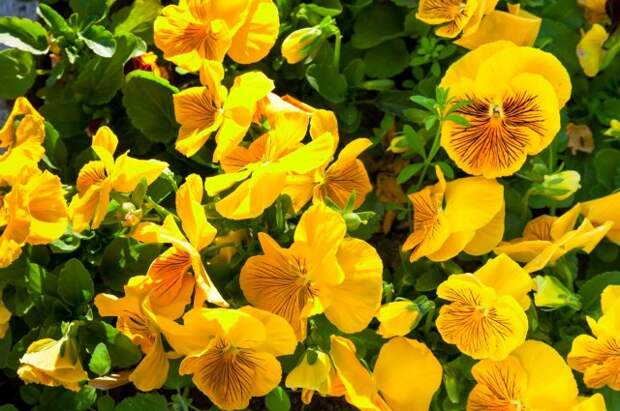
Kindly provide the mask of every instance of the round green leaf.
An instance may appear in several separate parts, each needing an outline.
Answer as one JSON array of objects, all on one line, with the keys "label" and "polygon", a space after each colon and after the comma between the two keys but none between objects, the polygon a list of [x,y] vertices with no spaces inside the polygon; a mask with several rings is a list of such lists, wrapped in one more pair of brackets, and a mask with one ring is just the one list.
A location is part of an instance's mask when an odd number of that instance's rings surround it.
[{"label": "round green leaf", "polygon": [[34,59],[30,53],[22,51],[18,49],[8,49],[0,52],[0,84],[3,84],[0,88],[0,99],[13,99],[17,97],[25,95],[33,84],[36,78],[36,69]]}]

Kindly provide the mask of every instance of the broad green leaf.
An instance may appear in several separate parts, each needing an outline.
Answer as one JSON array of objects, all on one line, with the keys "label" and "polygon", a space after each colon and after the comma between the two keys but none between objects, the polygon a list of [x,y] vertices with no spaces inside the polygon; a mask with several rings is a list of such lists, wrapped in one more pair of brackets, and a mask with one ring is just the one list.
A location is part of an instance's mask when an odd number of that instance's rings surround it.
[{"label": "broad green leaf", "polygon": [[613,271],[604,273],[595,276],[586,281],[579,289],[579,294],[581,298],[582,308],[585,313],[591,315],[600,311],[600,299],[602,291],[609,285],[620,285],[620,271]]},{"label": "broad green leaf", "polygon": [[86,28],[91,24],[96,23],[103,19],[106,14],[108,6],[105,0],[70,0],[69,2],[73,11],[78,14],[78,20],[82,28]]},{"label": "broad green leaf", "polygon": [[121,291],[128,280],[131,276],[145,274],[151,262],[159,253],[160,247],[154,244],[137,244],[127,238],[120,237],[112,240],[103,251],[100,264],[100,270],[103,281],[106,286],[118,291]]},{"label": "broad green leaf", "polygon": [[100,343],[105,343],[110,357],[112,367],[126,368],[136,364],[142,356],[141,350],[131,342],[131,340],[111,325],[102,321],[90,321],[80,327],[78,333],[81,346],[90,351],[94,351],[96,346]]},{"label": "broad green leaf", "polygon": [[396,39],[382,43],[367,50],[364,57],[365,69],[366,73],[369,77],[380,78],[388,78],[399,74],[408,67],[409,61],[409,54],[404,41],[401,39]]},{"label": "broad green leaf", "polygon": [[27,18],[11,17],[0,17],[0,43],[9,47],[16,48],[34,54],[45,54],[48,50],[48,40],[46,30],[38,23]]},{"label": "broad green leaf", "polygon": [[56,36],[58,36],[69,33],[73,31],[72,29],[62,15],[61,15],[51,7],[46,4],[39,4],[37,11],[37,13],[41,18],[45,24],[49,27],[51,32]]},{"label": "broad green leaf", "polygon": [[46,133],[44,142],[45,154],[43,159],[47,166],[54,170],[58,170],[57,174],[60,174],[61,178],[67,171],[64,166],[67,164],[67,156],[68,156],[66,147],[63,141],[61,140],[58,132],[51,123],[47,122],[45,124],[45,129]]},{"label": "broad green leaf", "polygon": [[266,395],[265,400],[265,405],[268,411],[289,411],[291,408],[291,403],[288,394],[286,390],[280,386],[278,386]]},{"label": "broad green leaf", "polygon": [[124,399],[116,406],[115,411],[168,411],[167,402],[166,398],[159,394],[137,394],[136,396]]},{"label": "broad green leaf", "polygon": [[39,110],[42,115],[49,121],[60,134],[61,138],[64,139],[78,135],[82,135],[87,125],[89,119],[84,112],[80,103],[67,96],[64,96],[58,99],[50,99],[43,104]]},{"label": "broad green leaf", "polygon": [[34,58],[30,53],[16,49],[8,49],[0,52],[0,84],[3,84],[0,88],[0,99],[14,99],[17,97],[25,95],[28,90],[32,87],[36,78],[36,68]]},{"label": "broad green leaf", "polygon": [[87,303],[91,301],[94,295],[94,285],[90,274],[79,260],[73,258],[65,263],[59,273],[58,288],[59,295],[68,303],[76,305]]},{"label": "broad green leaf", "polygon": [[117,45],[113,34],[104,27],[100,25],[91,25],[90,27],[80,34],[80,36],[87,46],[89,48],[96,54],[105,58],[109,58],[113,56]]},{"label": "broad green leaf", "polygon": [[115,406],[115,402],[113,398],[109,396],[99,396],[96,403],[97,407],[97,411],[114,411]]},{"label": "broad green leaf", "polygon": [[617,188],[617,178],[620,177],[620,150],[609,148],[604,148],[596,153],[594,163],[597,181],[608,189],[613,190]]},{"label": "broad green leaf", "polygon": [[94,350],[92,354],[88,365],[90,370],[96,374],[101,376],[107,374],[111,368],[111,359],[107,347],[104,343],[100,343],[96,345]]},{"label": "broad green leaf", "polygon": [[365,70],[364,61],[358,58],[350,61],[344,69],[343,73],[346,78],[347,82],[351,87],[355,87],[359,85],[364,79]]},{"label": "broad green leaf", "polygon": [[112,23],[114,34],[131,33],[141,38],[148,43],[152,43],[153,29],[153,23],[155,19],[159,14],[162,8],[160,0],[136,0],[133,4],[120,10],[112,16]]},{"label": "broad green leaf", "polygon": [[144,71],[133,71],[126,77],[126,81],[123,87],[123,104],[132,123],[149,140],[155,142],[168,142],[176,138],[179,126],[175,120],[172,96],[180,90],[164,79],[157,77],[153,73]]},{"label": "broad green leaf", "polygon": [[367,49],[380,44],[385,41],[401,36],[404,30],[404,21],[405,15],[401,8],[389,3],[381,3],[377,2],[369,7],[363,9],[357,17],[355,21],[351,42],[354,47],[360,49]]},{"label": "broad green leaf", "polygon": [[97,392],[95,388],[89,385],[82,385],[80,392],[73,392],[65,389],[43,390],[39,402],[38,410],[43,411],[56,411],[60,410],[83,411],[89,410],[94,405],[97,398]]}]

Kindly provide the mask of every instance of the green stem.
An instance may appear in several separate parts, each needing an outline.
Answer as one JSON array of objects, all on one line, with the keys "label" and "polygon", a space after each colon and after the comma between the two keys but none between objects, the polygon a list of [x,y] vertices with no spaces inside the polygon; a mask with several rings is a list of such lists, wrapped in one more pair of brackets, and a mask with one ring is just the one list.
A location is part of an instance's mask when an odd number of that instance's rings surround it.
[{"label": "green stem", "polygon": [[334,57],[334,65],[338,70],[340,66],[340,62],[341,46],[342,36],[340,32],[338,30],[335,35]]},{"label": "green stem", "polygon": [[423,183],[427,173],[428,169],[439,149],[440,144],[441,126],[441,122],[438,122],[437,128],[431,149],[428,156],[426,157],[422,171],[414,189],[414,193],[415,192],[419,191]]},{"label": "green stem", "polygon": [[154,210],[163,218],[167,217],[168,215],[172,215],[176,219],[177,217],[165,208],[160,205],[149,197],[146,197],[146,202],[149,207]]}]

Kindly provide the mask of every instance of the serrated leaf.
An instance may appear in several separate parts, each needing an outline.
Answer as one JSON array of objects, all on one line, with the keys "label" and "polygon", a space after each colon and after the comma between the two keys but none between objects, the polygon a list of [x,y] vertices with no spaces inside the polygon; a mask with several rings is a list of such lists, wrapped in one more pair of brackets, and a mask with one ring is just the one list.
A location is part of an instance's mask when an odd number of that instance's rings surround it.
[{"label": "serrated leaf", "polygon": [[34,54],[45,54],[49,49],[48,44],[47,31],[38,23],[27,18],[11,17],[0,17],[0,43],[12,48],[14,48]]},{"label": "serrated leaf", "polygon": [[173,104],[173,95],[179,91],[176,87],[170,84],[167,80],[157,77],[153,73],[144,71],[133,71],[126,77],[126,81],[123,87],[123,104],[133,125],[149,140],[155,142],[168,142],[176,138],[179,127],[175,119]]}]

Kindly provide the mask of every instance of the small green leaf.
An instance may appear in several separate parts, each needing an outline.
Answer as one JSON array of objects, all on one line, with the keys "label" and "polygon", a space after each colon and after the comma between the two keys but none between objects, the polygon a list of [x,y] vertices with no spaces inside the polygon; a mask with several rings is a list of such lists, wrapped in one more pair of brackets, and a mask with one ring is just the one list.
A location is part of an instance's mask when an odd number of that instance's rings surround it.
[{"label": "small green leaf", "polygon": [[73,258],[66,262],[60,271],[58,282],[58,294],[68,303],[76,305],[87,303],[92,300],[94,293],[94,285],[90,274],[79,260]]},{"label": "small green leaf", "polygon": [[133,71],[126,78],[126,82],[123,88],[123,104],[133,125],[140,130],[147,139],[154,142],[169,142],[177,136],[179,126],[176,122],[173,105],[173,95],[179,91],[166,80],[160,78],[149,72],[143,71]]},{"label": "small green leaf", "polygon": [[424,158],[426,158],[425,145],[425,140],[417,133],[415,131],[411,126],[405,125],[403,129],[403,133],[404,133],[407,144],[414,152],[418,154]]},{"label": "small green leaf", "polygon": [[468,120],[464,117],[459,115],[453,114],[448,114],[450,115],[446,116],[446,120],[451,121],[463,127],[469,127],[470,124]]},{"label": "small green leaf", "polygon": [[105,58],[109,58],[113,56],[116,49],[116,41],[113,34],[100,25],[92,25],[79,35],[89,48],[96,54]]},{"label": "small green leaf", "polygon": [[34,54],[45,54],[48,50],[48,40],[46,30],[38,23],[27,18],[11,17],[0,17],[0,43],[12,48],[14,48]]},{"label": "small green leaf", "polygon": [[424,96],[419,95],[415,95],[410,98],[414,103],[421,105],[431,112],[434,113],[436,112],[435,104],[435,100],[432,99]]},{"label": "small green leaf", "polygon": [[78,14],[78,20],[82,28],[86,28],[90,25],[98,22],[105,17],[107,10],[106,0],[70,0],[69,2],[73,11]]},{"label": "small green leaf", "polygon": [[279,386],[269,392],[265,398],[265,402],[266,408],[270,411],[289,411],[291,408],[291,403],[286,390]]},{"label": "small green leaf", "polygon": [[420,172],[424,165],[423,163],[415,163],[407,166],[402,169],[397,177],[397,181],[400,185],[404,183],[410,179],[415,175]]},{"label": "small green leaf", "polygon": [[591,315],[600,311],[600,300],[602,291],[609,285],[620,285],[620,271],[613,271],[596,275],[585,282],[578,291],[581,298],[582,308],[586,314]]},{"label": "small green leaf", "polygon": [[111,367],[111,360],[110,355],[105,344],[104,343],[100,343],[96,345],[95,349],[92,354],[89,363],[89,369],[96,374],[101,376],[106,374],[110,371]]},{"label": "small green leaf", "polygon": [[0,52],[0,84],[3,84],[0,88],[0,99],[13,99],[17,97],[25,95],[28,90],[32,87],[36,78],[36,69],[34,59],[30,53],[16,49],[8,49]]},{"label": "small green leaf", "polygon": [[124,399],[116,406],[115,411],[168,411],[167,402],[166,398],[159,394],[137,394],[136,396]]},{"label": "small green leaf", "polygon": [[56,36],[58,36],[72,32],[71,28],[65,19],[57,12],[51,7],[44,3],[38,5],[37,13],[41,18],[45,24],[49,27],[51,32]]}]

